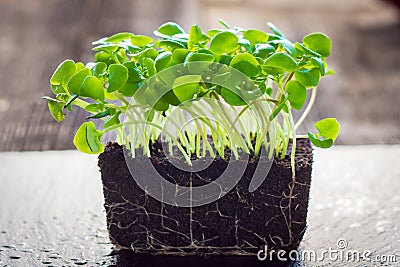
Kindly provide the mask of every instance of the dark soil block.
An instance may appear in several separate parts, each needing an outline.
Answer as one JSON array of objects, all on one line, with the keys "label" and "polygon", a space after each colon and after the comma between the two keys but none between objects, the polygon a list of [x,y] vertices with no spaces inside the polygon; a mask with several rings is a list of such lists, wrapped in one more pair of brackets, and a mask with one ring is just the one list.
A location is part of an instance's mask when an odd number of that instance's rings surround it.
[{"label": "dark soil block", "polygon": [[[288,250],[297,249],[306,229],[306,223],[312,167],[312,149],[308,139],[301,139],[297,141],[296,156],[296,175],[293,180],[289,155],[282,159],[274,159],[272,166],[261,186],[253,192],[249,192],[249,186],[258,162],[267,161],[265,157],[249,157],[244,174],[234,188],[221,198],[209,204],[195,207],[178,207],[162,203],[152,197],[140,188],[132,177],[125,160],[123,147],[115,143],[109,143],[99,158],[99,165],[102,176],[109,234],[112,241],[118,249],[134,249],[136,253],[189,255],[200,254],[254,255],[266,245],[271,249],[281,249]],[[184,186],[199,186],[216,180],[224,171],[228,163],[228,158],[215,157],[210,166],[196,174],[178,169],[170,163],[163,153],[159,152],[160,143],[152,144],[153,155],[150,159],[155,169],[168,181]],[[140,157],[127,160],[140,161]],[[240,160],[235,160],[232,164],[239,164]],[[291,149],[289,145],[288,155]]]}]

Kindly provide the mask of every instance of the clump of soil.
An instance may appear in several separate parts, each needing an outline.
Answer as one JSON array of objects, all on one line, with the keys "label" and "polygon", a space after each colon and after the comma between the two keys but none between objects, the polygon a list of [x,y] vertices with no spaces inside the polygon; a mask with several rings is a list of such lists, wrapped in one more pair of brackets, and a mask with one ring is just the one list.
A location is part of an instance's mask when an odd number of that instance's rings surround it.
[{"label": "clump of soil", "polygon": [[[274,159],[272,166],[261,186],[253,192],[249,192],[248,188],[258,162],[267,158],[250,156],[244,174],[236,186],[223,197],[209,204],[196,207],[178,207],[162,203],[145,193],[136,183],[132,177],[124,157],[124,148],[116,143],[108,143],[104,151],[99,157],[99,165],[102,176],[108,227],[111,240],[120,249],[126,248],[131,249],[138,253],[184,255],[220,254],[227,255],[254,255],[266,245],[271,249],[280,249],[289,250],[297,248],[305,232],[312,166],[312,149],[308,139],[298,139],[296,149],[296,175],[293,181],[289,155],[282,159]],[[151,162],[156,170],[167,180],[182,186],[199,186],[216,180],[224,171],[228,164],[229,152],[225,158],[216,157],[208,167],[196,174],[176,168],[161,151],[159,141],[151,145],[152,153]],[[127,160],[141,160],[139,158]]]}]

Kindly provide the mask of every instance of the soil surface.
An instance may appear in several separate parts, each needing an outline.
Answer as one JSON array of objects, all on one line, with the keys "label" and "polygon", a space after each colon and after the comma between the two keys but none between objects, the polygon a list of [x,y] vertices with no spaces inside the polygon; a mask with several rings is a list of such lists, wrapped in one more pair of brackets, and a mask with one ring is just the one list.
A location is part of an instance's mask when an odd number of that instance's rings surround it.
[{"label": "soil surface", "polygon": [[[133,248],[136,253],[165,254],[219,254],[242,255],[254,254],[266,245],[272,249],[282,249],[289,250],[297,248],[304,234],[306,223],[312,167],[312,149],[308,139],[297,140],[296,159],[296,174],[295,181],[292,180],[292,173],[289,155],[282,159],[274,159],[270,171],[266,174],[266,178],[259,188],[251,193],[248,189],[257,165],[268,160],[263,157],[249,157],[242,177],[233,189],[221,198],[209,204],[195,207],[178,207],[162,203],[143,191],[134,180],[128,168],[130,161],[140,162],[143,158],[139,157],[125,159],[123,147],[116,143],[108,143],[104,151],[99,157],[99,166],[102,174],[107,218],[107,224],[112,242],[120,248]],[[156,143],[152,146],[152,155],[150,159],[155,169],[167,180],[177,185],[195,187],[214,182],[227,168],[229,155],[224,158],[216,157],[206,169],[193,173],[179,169],[170,163],[163,153],[158,152],[160,144]],[[240,160],[233,160],[233,166],[238,168]]]}]

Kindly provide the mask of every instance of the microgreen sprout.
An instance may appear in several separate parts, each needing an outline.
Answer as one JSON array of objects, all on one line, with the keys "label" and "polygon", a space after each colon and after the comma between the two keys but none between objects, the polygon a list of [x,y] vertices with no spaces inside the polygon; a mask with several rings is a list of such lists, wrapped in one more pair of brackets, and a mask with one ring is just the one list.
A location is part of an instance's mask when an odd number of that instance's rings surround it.
[{"label": "microgreen sprout", "polygon": [[[333,73],[328,67],[326,60],[331,51],[331,40],[324,33],[313,33],[304,37],[302,41],[293,43],[285,37],[277,27],[268,22],[269,32],[231,27],[225,22],[221,22],[224,28],[214,29],[205,32],[197,25],[192,25],[187,33],[177,23],[169,22],[160,26],[154,33],[157,38],[125,32],[106,37],[94,42],[95,61],[85,64],[68,59],[60,64],[50,79],[51,89],[56,97],[44,97],[48,102],[49,111],[57,122],[64,120],[66,111],[71,110],[76,106],[88,112],[87,122],[83,123],[75,134],[74,143],[78,150],[87,153],[101,153],[104,149],[100,138],[107,132],[116,131],[117,141],[131,151],[134,158],[139,148],[145,155],[150,156],[149,144],[162,137],[169,145],[170,154],[179,151],[190,165],[191,156],[201,157],[218,154],[223,158],[227,147],[237,159],[241,151],[259,156],[264,148],[268,157],[284,158],[291,139],[295,148],[296,130],[305,119],[314,103],[320,78]],[[335,118],[327,118],[315,123],[318,133],[307,133],[314,146],[325,148],[331,147],[339,132],[339,124]],[[294,121],[292,110],[299,110],[306,106],[298,121]],[[103,121],[102,129],[97,129],[92,120]],[[306,105],[307,91],[311,91],[311,97]],[[292,163],[295,149],[291,150]]]}]

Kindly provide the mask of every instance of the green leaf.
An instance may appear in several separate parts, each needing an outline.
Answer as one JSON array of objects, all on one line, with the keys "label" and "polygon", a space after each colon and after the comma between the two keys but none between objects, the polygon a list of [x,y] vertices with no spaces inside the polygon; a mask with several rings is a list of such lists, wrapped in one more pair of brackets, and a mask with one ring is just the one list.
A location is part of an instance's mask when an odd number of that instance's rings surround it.
[{"label": "green leaf", "polygon": [[214,62],[215,58],[216,57],[212,54],[206,53],[202,53],[193,52],[189,53],[186,59],[187,62],[203,61],[210,62]]},{"label": "green leaf", "polygon": [[95,54],[95,61],[98,62],[103,62],[108,65],[114,63],[115,61],[111,58],[111,54],[103,51],[101,51]]},{"label": "green leaf", "polygon": [[297,68],[297,64],[295,60],[289,55],[285,53],[279,52],[274,54],[273,54],[269,57],[266,60],[264,66],[263,64],[263,69],[269,73],[278,74],[283,73],[286,71],[293,71]]},{"label": "green leaf", "polygon": [[247,39],[241,38],[240,38],[238,42],[238,43],[241,47],[245,48],[247,52],[252,53],[252,47],[250,43]]},{"label": "green leaf", "polygon": [[88,105],[87,105],[84,109],[89,112],[93,112],[94,113],[104,109],[104,104],[100,103],[93,103]]},{"label": "green leaf", "polygon": [[160,26],[157,31],[154,32],[156,36],[159,33],[164,34],[162,35],[172,36],[176,34],[185,33],[181,26],[173,22],[167,22]]},{"label": "green leaf", "polygon": [[295,44],[295,48],[299,51],[312,56],[316,57],[320,57],[322,56],[318,53],[306,47],[304,44],[296,42]]},{"label": "green leaf", "polygon": [[139,89],[135,95],[135,97],[139,98],[142,100],[137,102],[143,102],[148,105],[153,109],[160,111],[164,111],[169,109],[169,104],[165,101],[164,96],[168,89],[163,82],[159,81],[158,80],[154,78],[150,83],[145,83],[145,86],[143,86]]},{"label": "green leaf", "polygon": [[219,19],[219,23],[223,26],[228,29],[232,29],[231,28],[227,22],[221,19]]},{"label": "green leaf", "polygon": [[155,64],[153,60],[150,58],[146,58],[143,60],[143,64],[146,69],[147,69],[148,75],[149,77],[153,76],[156,72]]},{"label": "green leaf", "polygon": [[242,53],[244,54],[239,54],[234,57],[230,63],[230,67],[232,67],[238,70],[246,75],[246,76],[251,77],[257,76],[260,72],[260,65],[259,63],[254,56],[248,53]]},{"label": "green leaf", "polygon": [[139,70],[134,62],[128,61],[130,62],[126,62],[122,65],[128,70],[128,77],[127,82],[134,83],[138,83],[144,80],[144,78],[142,75],[140,70]]},{"label": "green leaf", "polygon": [[313,135],[311,132],[308,132],[308,135],[311,142],[316,146],[320,148],[328,148],[332,146],[333,144],[333,140],[331,139],[325,140],[321,140]]},{"label": "green leaf", "polygon": [[[181,76],[182,72],[181,70],[182,70],[183,65],[175,65],[175,67],[170,68],[166,68],[156,74],[157,79],[154,80],[157,80],[162,81],[163,86],[159,85],[161,86],[158,87],[163,89],[162,92],[164,93],[172,88],[173,83],[176,77]],[[164,88],[165,85],[168,88]]]},{"label": "green leaf", "polygon": [[138,59],[147,58],[145,57],[153,59],[156,58],[159,53],[155,48],[151,47],[145,49],[144,50],[139,52],[135,54],[132,54],[132,56]]},{"label": "green leaf", "polygon": [[233,57],[234,56],[226,55],[222,54],[224,55],[220,55],[219,59],[219,63],[224,64],[228,66],[229,66],[231,61],[232,61]]},{"label": "green leaf", "polygon": [[274,44],[272,43],[277,43],[281,45],[292,57],[299,57],[303,54],[300,53],[302,52],[295,48],[295,47],[293,43],[286,39],[278,39],[280,40],[275,40],[270,43]]},{"label": "green leaf", "polygon": [[179,101],[184,102],[193,98],[194,95],[199,92],[199,83],[201,80],[201,76],[199,75],[184,75],[186,76],[182,76],[175,79],[173,85],[173,91],[175,95],[178,99]]},{"label": "green leaf", "polygon": [[244,101],[243,96],[241,96],[239,92],[236,92],[232,90],[222,86],[220,94],[227,104],[234,106],[243,106],[248,104]]},{"label": "green leaf", "polygon": [[109,79],[108,81],[109,85],[107,89],[107,92],[113,92],[118,90],[125,84],[128,79],[128,70],[125,66],[118,64],[111,64],[108,69],[109,75]]},{"label": "green leaf", "polygon": [[214,62],[215,58],[216,57],[212,54],[204,53],[190,52],[192,53],[189,53],[185,60],[185,64],[188,68],[189,72],[192,74],[203,74],[204,72],[209,70],[211,63],[209,62]]},{"label": "green leaf", "polygon": [[164,49],[172,51],[179,48],[186,48],[185,44],[183,44],[180,42],[173,40],[162,40],[157,42],[157,46],[164,48]]},{"label": "green leaf", "polygon": [[221,32],[223,32],[223,30],[219,29],[210,29],[209,31],[208,29],[207,35],[211,37],[212,37]]},{"label": "green leaf", "polygon": [[198,25],[192,25],[189,32],[188,47],[190,49],[191,49],[197,45],[201,39],[203,34],[202,31]]},{"label": "green leaf", "polygon": [[97,46],[91,49],[94,51],[101,51],[105,52],[109,54],[112,54],[118,50],[119,46],[117,44],[107,43],[109,44],[104,44]]},{"label": "green leaf", "polygon": [[56,99],[65,103],[68,101],[69,101],[70,97],[70,95],[66,93],[59,93],[56,95]]},{"label": "green leaf", "polygon": [[330,54],[332,46],[330,38],[326,35],[322,33],[313,33],[308,35],[303,38],[303,42],[306,47],[318,53],[322,56],[327,58]]},{"label": "green leaf", "polygon": [[227,31],[222,32],[218,33],[212,37],[210,44],[210,50],[215,53],[217,54],[221,54],[225,53],[228,54],[232,52],[237,49],[238,45],[238,38],[234,33]]},{"label": "green leaf", "polygon": [[73,75],[70,79],[67,86],[69,92],[76,95],[81,95],[81,89],[84,81],[88,76],[92,75],[92,74],[90,70],[91,69],[86,68],[82,69]]},{"label": "green leaf", "polygon": [[177,48],[179,49],[175,49],[172,53],[172,58],[173,62],[177,64],[182,63],[186,60],[185,59],[189,52],[189,50],[187,49]]},{"label": "green leaf", "polygon": [[278,28],[273,24],[269,22],[267,24],[268,26],[272,31],[274,33],[278,36],[280,37],[284,37],[284,36]]},{"label": "green leaf", "polygon": [[74,65],[76,66],[76,71],[78,71],[84,68],[85,66],[82,62],[78,62]]},{"label": "green leaf", "polygon": [[318,67],[321,74],[323,77],[325,74],[325,66],[324,62],[321,58],[317,57],[312,57],[310,61],[310,62],[313,66]]},{"label": "green leaf", "polygon": [[134,35],[133,33],[123,32],[121,32],[113,35],[105,39],[104,42],[108,42],[117,43],[124,40],[127,40],[133,37]]},{"label": "green leaf", "polygon": [[255,47],[254,55],[263,59],[265,59],[269,57],[275,50],[275,49],[276,48],[269,44],[256,44]]},{"label": "green leaf", "polygon": [[165,51],[167,52],[163,52],[158,55],[155,60],[155,67],[157,71],[158,72],[159,72],[167,67],[168,67],[171,62],[172,58],[172,53],[169,51]]},{"label": "green leaf", "polygon": [[[76,66],[73,60],[65,60],[59,65],[53,74],[50,80],[50,84],[56,86],[60,85],[64,87],[66,86],[70,78],[76,71]],[[62,93],[60,92],[53,92],[56,93]]]},{"label": "green leaf", "polygon": [[107,68],[107,64],[103,62],[97,62],[91,69],[93,75],[97,77],[98,77],[102,76],[105,72]]},{"label": "green leaf", "polygon": [[89,97],[96,100],[104,101],[104,90],[103,86],[101,82],[97,77],[93,76],[90,76],[86,77],[83,83],[80,93],[81,96],[85,97]]},{"label": "green leaf", "polygon": [[117,113],[113,115],[106,121],[105,120],[104,127],[105,128],[111,127],[111,126],[120,124],[119,116],[121,113],[122,112],[117,112]]},{"label": "green leaf", "polygon": [[131,38],[131,43],[134,45],[141,47],[143,47],[147,45],[152,43],[154,39],[148,36],[142,35],[136,35],[132,37]]},{"label": "green leaf", "polygon": [[103,132],[97,130],[94,124],[91,120],[90,122],[86,122],[81,125],[77,131],[74,138],[73,142],[76,148],[80,151],[89,154],[95,154],[102,153],[104,150],[104,146],[101,144],[100,139],[103,134]]},{"label": "green leaf", "polygon": [[130,97],[134,95],[141,85],[143,83],[133,82],[126,82],[118,91],[125,96]]},{"label": "green leaf", "polygon": [[315,68],[313,69],[305,69],[296,71],[294,75],[295,75],[296,80],[298,81],[304,86],[308,88],[317,86],[320,79],[320,73],[319,69]]},{"label": "green leaf", "polygon": [[48,101],[48,107],[51,114],[56,121],[59,122],[63,121],[65,119],[65,115],[63,112],[64,102],[57,100],[46,96],[42,98]]},{"label": "green leaf", "polygon": [[[311,141],[315,146],[323,148],[327,148],[331,147],[333,143],[336,139],[338,135],[340,130],[340,126],[338,122],[335,118],[326,118],[319,121],[314,124],[315,128],[320,132],[318,134],[314,134],[308,131],[308,135]],[[321,141],[320,137],[324,138]]]},{"label": "green leaf", "polygon": [[326,118],[319,121],[314,124],[315,128],[319,131],[319,135],[325,138],[326,139],[331,139],[335,141],[338,135],[340,130],[340,126],[338,122],[335,118]]},{"label": "green leaf", "polygon": [[250,30],[245,31],[243,35],[243,37],[249,41],[252,47],[259,43],[265,44],[266,43],[268,39],[268,35],[264,32],[259,30],[253,29],[248,29]]},{"label": "green leaf", "polygon": [[292,108],[298,110],[302,108],[305,102],[306,98],[306,88],[301,84],[297,81],[292,80],[287,83],[285,88],[288,94],[288,100],[290,103]]},{"label": "green leaf", "polygon": [[152,110],[148,110],[144,113],[146,120],[146,121],[151,122],[153,121],[154,117],[155,114],[154,109],[150,109]]}]

